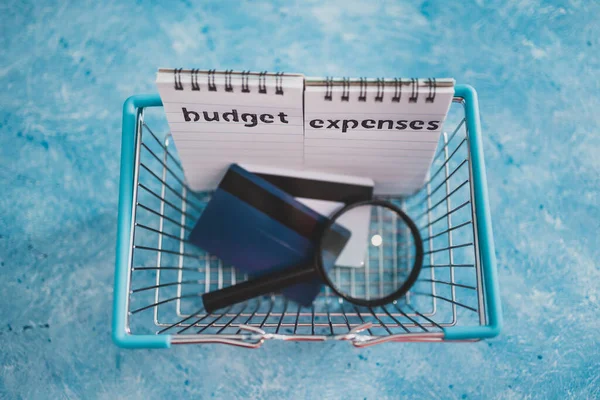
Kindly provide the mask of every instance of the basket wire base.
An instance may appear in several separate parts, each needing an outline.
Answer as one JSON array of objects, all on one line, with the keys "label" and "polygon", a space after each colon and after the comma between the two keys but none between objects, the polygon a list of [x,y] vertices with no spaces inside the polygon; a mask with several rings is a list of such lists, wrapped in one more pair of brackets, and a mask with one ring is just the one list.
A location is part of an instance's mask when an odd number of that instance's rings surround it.
[{"label": "basket wire base", "polygon": [[[248,277],[186,241],[188,235],[210,198],[210,193],[195,193],[185,185],[183,171],[170,135],[159,135],[151,127],[150,108],[140,114],[137,126],[134,183],[134,224],[131,237],[132,249],[129,270],[128,332],[135,334],[169,334],[173,344],[196,343],[221,343],[245,347],[258,347],[268,339],[304,341],[345,340],[362,347],[390,341],[443,341],[445,327],[482,325],[486,323],[477,239],[474,229],[476,221],[467,131],[462,102],[455,98],[426,183],[417,193],[406,198],[386,198],[404,209],[420,229],[425,249],[424,265],[418,281],[404,298],[382,307],[358,307],[342,300],[325,287],[310,308],[301,307],[276,293],[230,307],[220,313],[207,314],[202,307],[201,294],[244,281]],[[382,245],[377,253],[369,252],[365,260],[365,267],[348,273],[351,291],[360,286],[367,290],[378,290],[369,283],[369,276],[390,267],[402,266],[402,257],[393,249],[385,250]],[[383,233],[389,228],[383,220],[373,220],[371,228]],[[419,142],[413,142],[412,146],[418,150]]]}]

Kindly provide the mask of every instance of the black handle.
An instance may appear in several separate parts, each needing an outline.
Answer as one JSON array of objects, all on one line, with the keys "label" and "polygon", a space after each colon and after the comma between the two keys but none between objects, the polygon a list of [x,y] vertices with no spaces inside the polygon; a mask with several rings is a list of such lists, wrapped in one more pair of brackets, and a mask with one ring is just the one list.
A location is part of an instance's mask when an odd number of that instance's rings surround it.
[{"label": "black handle", "polygon": [[207,312],[211,313],[218,309],[242,302],[252,298],[278,291],[288,286],[298,283],[308,282],[316,278],[318,275],[313,265],[300,265],[289,269],[285,269],[251,279],[248,281],[215,291],[207,293],[202,296],[204,307]]}]

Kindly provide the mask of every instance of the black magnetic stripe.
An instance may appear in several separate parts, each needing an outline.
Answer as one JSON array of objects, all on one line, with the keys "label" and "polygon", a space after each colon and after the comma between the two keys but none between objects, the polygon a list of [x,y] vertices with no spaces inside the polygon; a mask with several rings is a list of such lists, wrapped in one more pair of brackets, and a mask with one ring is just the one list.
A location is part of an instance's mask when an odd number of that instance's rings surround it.
[{"label": "black magnetic stripe", "polygon": [[373,191],[373,186],[365,186],[335,182],[322,181],[303,178],[292,177],[259,173],[254,173],[257,175],[291,195],[295,197],[340,202],[348,204],[360,201],[364,201],[372,199]]},{"label": "black magnetic stripe", "polygon": [[[317,238],[319,221],[308,214],[288,203],[279,197],[230,169],[225,175],[218,188],[222,189],[272,218],[310,240],[316,240]],[[341,234],[336,231],[332,231],[334,235],[341,236],[337,240],[343,243],[346,239]],[[324,218],[323,223],[327,220]]]}]

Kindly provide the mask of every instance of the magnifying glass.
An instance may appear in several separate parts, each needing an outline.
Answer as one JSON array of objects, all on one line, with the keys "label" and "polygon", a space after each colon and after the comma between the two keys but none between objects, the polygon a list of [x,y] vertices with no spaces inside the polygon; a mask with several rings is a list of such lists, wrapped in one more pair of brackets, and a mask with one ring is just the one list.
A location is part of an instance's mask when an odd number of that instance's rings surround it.
[{"label": "magnifying glass", "polygon": [[[303,264],[259,276],[242,283],[202,295],[205,310],[210,313],[222,308],[277,291],[295,284],[309,282],[320,279],[340,297],[356,305],[373,307],[385,305],[404,296],[417,279],[421,269],[423,260],[423,245],[418,229],[412,220],[398,207],[390,202],[382,200],[369,200],[348,205],[336,212],[322,228],[315,244],[315,251],[312,263]],[[352,267],[342,264],[349,250],[364,254],[362,266]],[[357,220],[366,215],[369,219],[369,231],[360,232],[353,228]]]}]

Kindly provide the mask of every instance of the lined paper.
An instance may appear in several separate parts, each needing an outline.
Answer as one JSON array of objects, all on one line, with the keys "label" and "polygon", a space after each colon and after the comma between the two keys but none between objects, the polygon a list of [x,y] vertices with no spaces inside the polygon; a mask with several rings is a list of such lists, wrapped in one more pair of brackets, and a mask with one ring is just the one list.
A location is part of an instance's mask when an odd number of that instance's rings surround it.
[{"label": "lined paper", "polygon": [[[393,97],[398,97],[397,88],[388,83],[379,90],[372,84],[362,89],[355,85],[345,89],[341,86],[307,86],[305,90],[305,108],[304,163],[306,168],[336,173],[356,174],[372,178],[375,182],[375,193],[382,195],[410,194],[421,188],[424,183],[438,143],[443,124],[454,94],[454,87],[436,87],[434,102],[425,101],[431,89],[420,85],[414,102],[408,101],[412,94],[410,85],[403,84],[399,101],[393,101]],[[328,127],[331,122],[337,121],[337,126]],[[361,93],[366,95],[364,101],[359,100]],[[331,100],[325,99],[329,89]],[[341,98],[346,93],[347,101]]]},{"label": "lined paper", "polygon": [[231,163],[243,163],[366,177],[375,180],[375,195],[409,195],[421,188],[426,179],[454,93],[454,81],[446,79],[432,91],[431,80],[396,80],[392,81],[352,80],[352,84],[342,85],[340,80],[315,82],[299,74],[249,74],[183,70],[161,69],[157,76],[157,83],[171,131],[189,186],[195,191],[212,190],[217,186]]},{"label": "lined paper", "polygon": [[[304,147],[303,110],[303,98],[304,76],[295,74],[283,75],[279,84],[275,75],[265,75],[263,85],[258,74],[249,74],[247,81],[248,93],[243,92],[243,76],[239,73],[233,73],[228,76],[222,73],[212,74],[202,72],[182,71],[177,75],[173,70],[160,70],[157,75],[157,85],[169,124],[184,170],[188,185],[195,191],[215,189],[231,163],[250,163],[302,169],[303,165]],[[217,112],[218,121],[207,121],[204,112],[212,120]],[[275,93],[278,86],[283,90],[283,95]],[[259,93],[259,86],[264,86],[266,93]],[[237,114],[237,123],[234,113],[234,109]]]}]

